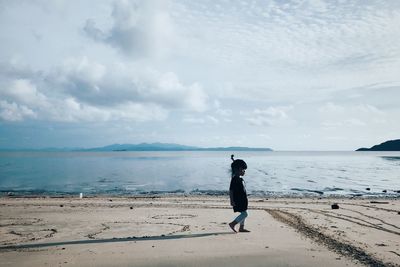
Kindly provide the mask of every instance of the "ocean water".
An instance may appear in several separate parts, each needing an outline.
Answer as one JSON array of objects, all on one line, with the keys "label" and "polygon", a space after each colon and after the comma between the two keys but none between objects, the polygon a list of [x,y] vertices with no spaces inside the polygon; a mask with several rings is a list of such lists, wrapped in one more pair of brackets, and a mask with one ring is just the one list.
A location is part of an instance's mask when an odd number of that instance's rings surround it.
[{"label": "ocean water", "polygon": [[[128,195],[170,193],[213,194],[226,194],[229,187],[230,177],[231,152],[0,152],[0,194],[11,192],[16,195],[43,195],[60,194],[75,195],[81,192],[87,195],[105,194],[114,195]],[[332,195],[387,195],[400,196],[400,159],[400,152],[234,152],[237,158],[242,158],[248,163],[248,169],[244,178],[248,193],[255,195],[302,195],[307,194],[327,196]]]}]

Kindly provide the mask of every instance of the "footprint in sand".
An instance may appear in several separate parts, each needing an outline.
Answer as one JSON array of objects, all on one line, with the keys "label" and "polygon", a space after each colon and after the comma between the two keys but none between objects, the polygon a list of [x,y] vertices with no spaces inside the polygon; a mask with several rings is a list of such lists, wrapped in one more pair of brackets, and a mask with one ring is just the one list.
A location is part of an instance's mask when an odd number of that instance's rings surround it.
[{"label": "footprint in sand", "polygon": [[163,219],[174,220],[178,219],[193,218],[198,216],[191,214],[163,214],[161,215],[156,215],[151,217],[154,219]]}]

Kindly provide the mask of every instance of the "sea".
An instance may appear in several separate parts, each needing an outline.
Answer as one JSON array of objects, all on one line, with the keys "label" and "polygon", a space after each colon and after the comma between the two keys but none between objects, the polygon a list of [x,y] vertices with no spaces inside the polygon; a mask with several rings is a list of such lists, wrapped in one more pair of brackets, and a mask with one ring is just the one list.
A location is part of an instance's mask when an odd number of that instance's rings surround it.
[{"label": "sea", "polygon": [[20,196],[44,195],[49,196],[77,196],[81,193],[85,196],[107,195],[112,196],[126,196],[168,194],[187,194],[224,195],[228,193],[231,176],[230,172],[231,154],[246,161],[248,168],[243,178],[249,195],[266,196],[376,196],[400,197],[400,152],[295,152],[261,151],[257,152],[241,151],[234,152],[188,151],[142,152],[35,152],[0,152],[0,194]]}]

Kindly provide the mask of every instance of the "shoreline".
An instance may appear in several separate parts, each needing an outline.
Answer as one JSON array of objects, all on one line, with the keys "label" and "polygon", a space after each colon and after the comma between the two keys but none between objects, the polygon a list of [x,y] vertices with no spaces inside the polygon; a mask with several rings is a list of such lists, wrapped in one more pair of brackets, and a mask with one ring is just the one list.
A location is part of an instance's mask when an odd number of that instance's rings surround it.
[{"label": "shoreline", "polygon": [[[227,196],[200,196],[154,195],[121,197],[102,196],[78,198],[74,197],[0,197],[0,255],[3,260],[0,266],[105,266],[109,265],[122,266],[216,266],[306,266],[400,266],[400,199],[376,198],[327,198],[313,197],[289,198],[279,197],[271,198],[249,197],[249,216],[245,225],[252,231],[248,234],[233,234],[226,224],[237,215],[232,212]],[[340,209],[330,208],[335,202]]]},{"label": "shoreline", "polygon": [[[189,192],[183,190],[165,191],[154,191],[134,193],[98,193],[73,192],[52,192],[30,191],[12,191],[6,190],[0,191],[0,199],[3,198],[79,198],[79,195],[82,193],[84,198],[100,198],[104,197],[125,198],[152,197],[194,197],[198,196],[213,197],[229,197],[229,192],[221,190],[200,190],[196,189]],[[385,190],[385,192],[374,192],[345,194],[323,193],[319,191],[311,190],[305,190],[300,193],[296,192],[285,193],[281,192],[252,192],[248,194],[249,198],[320,198],[334,198],[341,199],[339,198],[352,199],[380,199],[378,198],[387,199],[393,199],[400,198],[400,190]]]}]

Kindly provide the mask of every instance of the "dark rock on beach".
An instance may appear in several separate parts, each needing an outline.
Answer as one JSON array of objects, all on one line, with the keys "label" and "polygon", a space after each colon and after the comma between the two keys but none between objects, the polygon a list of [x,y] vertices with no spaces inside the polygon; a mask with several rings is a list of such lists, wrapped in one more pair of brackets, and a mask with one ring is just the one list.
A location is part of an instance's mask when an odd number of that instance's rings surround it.
[{"label": "dark rock on beach", "polygon": [[339,205],[336,203],[335,203],[331,205],[331,208],[334,209],[339,209]]}]

